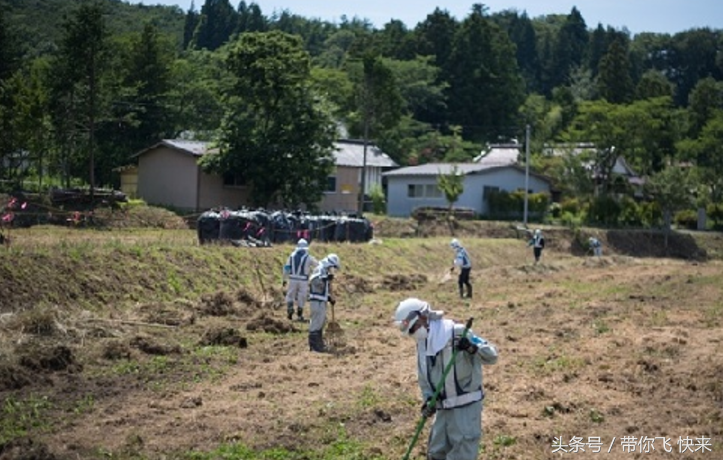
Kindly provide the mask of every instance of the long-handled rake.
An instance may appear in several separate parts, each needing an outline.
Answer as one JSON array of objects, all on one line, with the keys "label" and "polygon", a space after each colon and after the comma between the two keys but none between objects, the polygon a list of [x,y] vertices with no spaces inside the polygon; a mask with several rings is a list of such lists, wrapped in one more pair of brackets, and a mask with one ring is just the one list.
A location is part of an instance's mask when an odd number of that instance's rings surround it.
[{"label": "long-handled rake", "polygon": [[[430,408],[435,407],[439,394],[440,394],[447,376],[454,364],[458,350],[456,346],[453,346],[453,353],[451,358],[445,367],[441,378],[436,387],[432,397],[428,402],[426,406]],[[403,460],[408,460],[411,452],[418,439],[419,436],[424,426],[427,417],[422,416],[417,425],[417,429],[404,457]],[[473,318],[469,318],[466,324],[462,335],[460,339],[466,337],[469,330],[471,329]]]},{"label": "long-handled rake", "polygon": [[335,301],[334,303],[330,303],[331,307],[331,321],[327,323],[326,327],[326,331],[330,342],[334,347],[338,347],[344,345],[343,335],[344,337],[344,331],[340,324],[336,321],[335,316]]}]

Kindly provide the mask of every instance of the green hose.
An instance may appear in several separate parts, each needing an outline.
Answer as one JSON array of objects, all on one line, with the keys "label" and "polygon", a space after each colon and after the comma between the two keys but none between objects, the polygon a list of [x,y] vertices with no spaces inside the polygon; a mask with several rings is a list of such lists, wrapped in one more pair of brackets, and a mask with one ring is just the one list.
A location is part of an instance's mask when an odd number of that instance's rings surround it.
[{"label": "green hose", "polygon": [[[435,407],[439,394],[440,394],[447,376],[454,364],[458,350],[456,346],[453,342],[453,350],[452,357],[445,367],[442,376],[435,389],[435,391],[431,399],[427,402],[427,407]],[[408,460],[411,452],[416,443],[423,428],[426,422],[427,417],[422,416],[417,425],[416,431],[404,457],[403,460]],[[466,324],[461,338],[465,338],[472,325],[473,318],[469,318]]]}]

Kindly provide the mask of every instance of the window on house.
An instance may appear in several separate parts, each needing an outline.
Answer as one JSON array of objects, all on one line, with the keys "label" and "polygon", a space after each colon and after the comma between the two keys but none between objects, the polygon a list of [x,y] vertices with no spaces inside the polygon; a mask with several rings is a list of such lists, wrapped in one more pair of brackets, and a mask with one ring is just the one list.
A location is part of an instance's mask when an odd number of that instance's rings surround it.
[{"label": "window on house", "polygon": [[495,186],[484,186],[483,193],[483,198],[484,200],[488,200],[492,194],[500,192],[500,188]]},{"label": "window on house", "polygon": [[231,187],[243,187],[247,185],[246,180],[242,176],[238,174],[227,173],[223,175],[223,185]]},{"label": "window on house", "polygon": [[428,184],[426,185],[425,186],[425,197],[430,198],[440,198],[444,197],[442,192],[436,184]]},{"label": "window on house", "polygon": [[416,198],[424,196],[423,195],[424,190],[423,185],[413,184],[408,184],[408,197],[412,198]]},{"label": "window on house", "polygon": [[408,184],[408,197],[413,198],[441,198],[443,195],[441,191],[436,184]]},{"label": "window on house", "polygon": [[325,192],[330,193],[334,193],[336,192],[337,184],[337,180],[336,176],[328,176],[327,179],[327,184]]}]

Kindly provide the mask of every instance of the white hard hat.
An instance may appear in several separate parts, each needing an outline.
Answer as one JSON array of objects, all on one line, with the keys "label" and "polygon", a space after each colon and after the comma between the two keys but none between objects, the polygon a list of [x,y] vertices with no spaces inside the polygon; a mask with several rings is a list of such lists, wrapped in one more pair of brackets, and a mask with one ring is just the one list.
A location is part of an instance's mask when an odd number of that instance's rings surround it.
[{"label": "white hard hat", "polygon": [[328,265],[337,269],[341,269],[340,262],[338,255],[337,255],[333,253],[329,254],[326,258]]},{"label": "white hard hat", "polygon": [[457,248],[461,246],[461,245],[458,239],[455,238],[451,240],[450,245],[453,248]]},{"label": "white hard hat", "polygon": [[416,298],[407,298],[398,304],[394,315],[395,323],[403,334],[408,334],[410,329],[414,326],[420,315],[427,312],[430,308],[428,303]]},{"label": "white hard hat", "polygon": [[541,234],[541,230],[539,228],[534,231],[535,235],[539,235]]},{"label": "white hard hat", "polygon": [[309,246],[309,244],[307,240],[303,238],[302,238],[298,240],[297,244],[297,248],[308,248]]}]

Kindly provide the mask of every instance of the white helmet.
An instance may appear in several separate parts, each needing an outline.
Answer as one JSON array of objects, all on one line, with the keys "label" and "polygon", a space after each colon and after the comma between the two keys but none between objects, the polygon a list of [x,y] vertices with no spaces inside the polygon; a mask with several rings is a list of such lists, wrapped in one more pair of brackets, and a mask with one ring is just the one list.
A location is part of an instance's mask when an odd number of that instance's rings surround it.
[{"label": "white helmet", "polygon": [[449,246],[455,249],[461,247],[461,245],[458,239],[454,238],[455,239],[452,239]]},{"label": "white helmet", "polygon": [[338,255],[337,255],[333,253],[328,255],[325,259],[326,259],[328,266],[336,268],[337,270],[341,269],[340,262]]},{"label": "white helmet", "polygon": [[395,323],[403,334],[408,334],[410,329],[414,326],[420,315],[427,312],[430,308],[428,303],[416,298],[407,298],[398,304],[394,315]]},{"label": "white helmet", "polygon": [[307,240],[303,238],[302,238],[298,240],[297,244],[297,248],[299,248],[304,249],[309,247],[309,244]]},{"label": "white helmet", "polygon": [[537,236],[541,235],[541,231],[539,228],[535,230],[534,233]]}]

